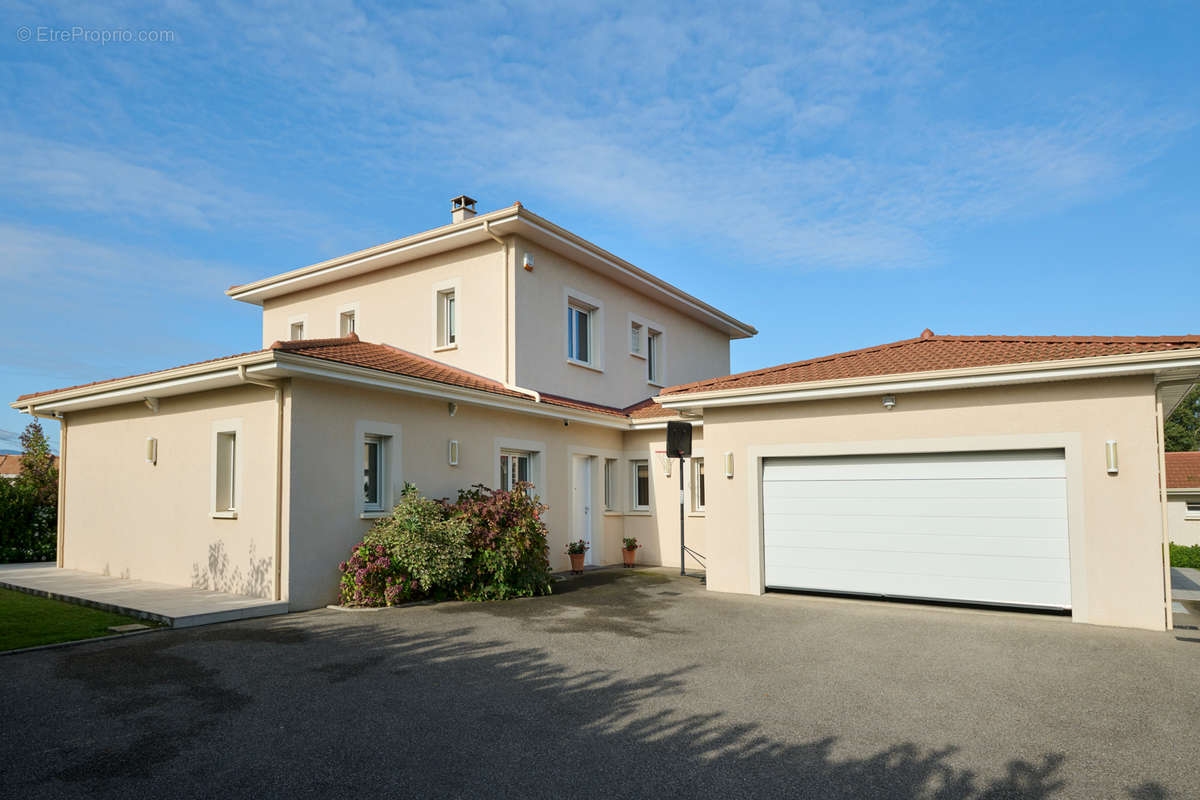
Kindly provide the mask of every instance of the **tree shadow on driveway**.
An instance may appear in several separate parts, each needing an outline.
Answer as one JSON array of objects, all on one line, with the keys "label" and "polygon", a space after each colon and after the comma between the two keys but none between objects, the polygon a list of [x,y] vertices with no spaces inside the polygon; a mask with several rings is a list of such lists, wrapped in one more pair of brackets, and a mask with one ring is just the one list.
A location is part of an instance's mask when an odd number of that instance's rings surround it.
[{"label": "tree shadow on driveway", "polygon": [[[567,666],[551,652],[498,634],[434,606],[370,614],[324,612],[165,633],[24,656],[0,688],[0,708],[7,718],[0,740],[0,785],[13,797],[243,796],[327,797],[331,795],[429,797],[691,796],[927,800],[1073,797],[1061,773],[1065,758],[1059,752],[1009,760],[1001,774],[982,775],[963,764],[958,748],[905,740],[867,753],[834,737],[806,738],[797,719],[795,737],[767,733],[761,724],[735,720],[726,712],[695,710],[688,684],[692,667],[650,674]],[[1118,789],[1136,800],[1160,800],[1171,796],[1158,785]]]}]

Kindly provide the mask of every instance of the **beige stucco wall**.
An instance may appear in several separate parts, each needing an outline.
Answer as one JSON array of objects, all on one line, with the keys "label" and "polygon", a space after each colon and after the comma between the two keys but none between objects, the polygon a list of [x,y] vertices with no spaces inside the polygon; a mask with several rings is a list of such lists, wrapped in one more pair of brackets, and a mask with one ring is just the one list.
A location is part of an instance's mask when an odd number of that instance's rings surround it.
[{"label": "beige stucco wall", "polygon": [[[141,403],[69,413],[64,481],[64,567],[128,578],[215,589],[273,598],[275,570],[275,456],[276,406],[273,392],[257,387],[245,387],[161,399],[157,414]],[[212,517],[212,446],[214,421],[239,420],[240,501],[236,520]],[[158,438],[157,465],[145,460],[147,437]]]},{"label": "beige stucco wall", "polygon": [[[638,553],[639,563],[678,567],[680,562],[679,501],[678,459],[671,461],[671,475],[667,476],[664,469],[665,429],[632,431],[626,435],[624,457],[621,463],[622,511],[626,536],[635,536],[643,546]],[[685,536],[688,547],[707,557],[706,512],[693,509],[691,460],[685,460],[684,479]],[[632,475],[629,464],[633,459],[649,459],[651,481],[650,508],[647,512],[632,511]],[[704,457],[703,426],[693,428],[693,456]],[[689,556],[684,563],[688,570],[704,569],[702,565]],[[712,478],[708,475],[706,482],[711,484]],[[706,469],[713,465],[706,461]]]},{"label": "beige stucco wall", "polygon": [[[622,408],[658,393],[659,388],[647,382],[645,360],[630,355],[630,313],[663,326],[665,349],[663,385],[673,385],[729,373],[729,336],[558,254],[514,236],[515,301],[516,305],[516,383],[542,391]],[[568,288],[603,302],[603,372],[566,362],[566,292]],[[536,269],[529,273],[520,267],[525,252],[533,255]]]},{"label": "beige stucco wall", "polygon": [[1168,540],[1180,545],[1200,545],[1200,518],[1186,518],[1186,506],[1188,502],[1200,503],[1200,492],[1191,495],[1169,494],[1166,510]]},{"label": "beige stucco wall", "polygon": [[[304,316],[306,338],[323,338],[339,336],[339,315],[346,306],[357,304],[357,333],[364,341],[389,344],[500,380],[504,380],[504,303],[505,291],[502,249],[498,243],[485,243],[383,269],[265,301],[263,308],[263,346],[289,337],[291,319]],[[457,281],[456,296],[458,327],[456,347],[449,349],[435,348],[435,287],[444,288],[449,281]]]},{"label": "beige stucco wall", "polygon": [[[763,592],[759,480],[761,459],[772,456],[883,452],[922,452],[1062,447],[1067,460],[1073,616],[1077,621],[1163,630],[1165,610],[1154,386],[1150,377],[1126,378],[900,395],[895,409],[886,411],[877,397],[705,410],[704,447],[713,460],[708,479],[708,516],[713,535],[708,537],[708,587],[719,591],[755,593]],[[1105,440],[1119,441],[1120,473],[1114,476],[1105,472]],[[734,478],[724,479],[715,465],[726,450],[735,454]]]},{"label": "beige stucco wall", "polygon": [[[292,609],[312,608],[336,599],[337,565],[373,523],[360,517],[361,432],[383,432],[399,439],[399,470],[393,469],[390,478],[394,502],[404,481],[412,482],[428,496],[454,498],[458,490],[479,482],[491,487],[498,485],[498,451],[501,446],[541,451],[533,471],[538,493],[549,507],[545,517],[550,535],[550,561],[556,571],[570,568],[564,546],[572,536],[570,506],[572,456],[593,457],[593,554],[597,563],[620,563],[621,523],[602,514],[602,458],[621,454],[623,431],[573,423],[566,427],[560,418],[544,418],[460,403],[452,418],[446,402],[385,391],[303,380],[293,380],[292,458],[290,463],[289,558]],[[459,466],[449,466],[446,446],[451,438],[460,442]],[[387,426],[400,426],[395,434]]]}]

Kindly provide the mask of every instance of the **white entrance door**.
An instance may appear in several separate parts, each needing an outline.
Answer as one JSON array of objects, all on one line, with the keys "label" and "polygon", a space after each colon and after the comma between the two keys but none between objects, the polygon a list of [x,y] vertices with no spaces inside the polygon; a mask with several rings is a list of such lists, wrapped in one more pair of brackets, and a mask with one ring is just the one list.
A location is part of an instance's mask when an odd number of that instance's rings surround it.
[{"label": "white entrance door", "polygon": [[589,546],[585,558],[585,564],[591,565],[593,561],[592,538],[592,458],[585,456],[574,456],[573,461],[572,502],[572,528],[571,537],[573,541],[583,539]]},{"label": "white entrance door", "polygon": [[770,459],[764,462],[762,482],[765,584],[770,587],[1059,608],[1071,607],[1065,466],[1063,451],[1001,452]]}]

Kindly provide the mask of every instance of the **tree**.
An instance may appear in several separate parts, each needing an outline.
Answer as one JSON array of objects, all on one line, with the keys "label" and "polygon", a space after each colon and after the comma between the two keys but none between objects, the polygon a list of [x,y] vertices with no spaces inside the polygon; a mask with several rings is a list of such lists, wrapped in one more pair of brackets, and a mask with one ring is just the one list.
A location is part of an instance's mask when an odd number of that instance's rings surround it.
[{"label": "tree", "polygon": [[1164,423],[1164,438],[1165,448],[1168,452],[1200,450],[1200,385],[1195,385],[1175,410]]},{"label": "tree", "polygon": [[21,471],[18,481],[33,491],[40,505],[57,509],[58,497],[58,470],[40,422],[35,419],[29,423],[20,436],[22,450],[21,461]]}]

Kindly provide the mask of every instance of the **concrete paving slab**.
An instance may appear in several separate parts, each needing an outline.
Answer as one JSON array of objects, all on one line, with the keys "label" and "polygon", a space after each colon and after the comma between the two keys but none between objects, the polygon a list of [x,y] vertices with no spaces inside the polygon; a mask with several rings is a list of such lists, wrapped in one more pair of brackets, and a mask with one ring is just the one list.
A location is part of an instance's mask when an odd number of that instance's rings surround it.
[{"label": "concrete paving slab", "polygon": [[0,586],[33,594],[117,612],[179,628],[288,613],[287,602],[130,579],[59,568],[52,564],[39,564],[0,565]]}]

